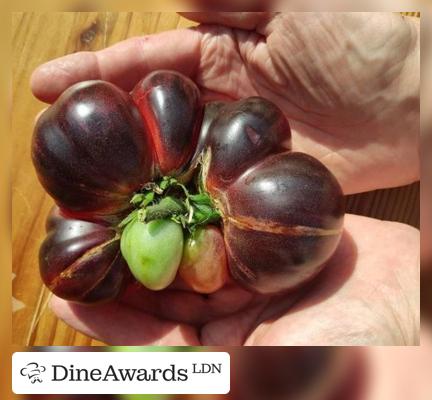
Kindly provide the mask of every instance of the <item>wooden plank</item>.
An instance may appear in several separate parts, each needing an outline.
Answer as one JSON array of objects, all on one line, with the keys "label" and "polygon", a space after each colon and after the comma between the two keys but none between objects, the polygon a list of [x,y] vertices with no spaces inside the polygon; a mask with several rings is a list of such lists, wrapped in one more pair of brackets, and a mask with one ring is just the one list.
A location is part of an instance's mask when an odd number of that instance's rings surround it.
[{"label": "wooden plank", "polygon": [[[13,314],[13,336],[15,344],[44,346],[53,345],[100,345],[104,344],[74,331],[56,318],[47,306],[49,294],[39,279],[37,258],[39,246],[44,236],[44,222],[52,203],[37,181],[30,158],[30,142],[34,117],[45,105],[34,98],[30,93],[29,82],[32,71],[41,63],[63,55],[81,50],[97,50],[129,37],[194,25],[174,13],[97,12],[85,13],[37,13],[21,12],[13,14],[12,21],[13,33],[13,104],[12,121],[14,154],[12,167],[13,193],[13,270],[17,276],[13,282],[13,295],[25,304],[24,308]],[[401,221],[419,226],[419,184],[414,184],[407,187],[349,196],[347,203],[349,211],[378,218]]]}]

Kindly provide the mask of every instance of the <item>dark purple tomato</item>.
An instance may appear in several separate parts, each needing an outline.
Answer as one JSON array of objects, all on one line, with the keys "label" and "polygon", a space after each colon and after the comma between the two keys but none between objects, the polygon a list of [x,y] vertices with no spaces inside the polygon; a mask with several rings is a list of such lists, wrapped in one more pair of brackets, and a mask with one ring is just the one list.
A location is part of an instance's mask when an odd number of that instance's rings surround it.
[{"label": "dark purple tomato", "polygon": [[[109,82],[93,81],[79,83],[67,89],[38,120],[32,142],[32,158],[41,183],[60,208],[49,217],[47,225],[48,234],[40,250],[40,271],[44,282],[55,294],[65,299],[89,303],[105,301],[116,298],[131,276],[120,249],[120,237],[132,244],[127,250],[137,276],[149,264],[142,249],[134,249],[133,243],[142,243],[144,229],[131,231],[130,225],[118,227],[118,222],[132,210],[131,199],[134,207],[160,206],[164,196],[171,196],[172,214],[163,214],[180,232],[178,237],[183,238],[182,228],[198,234],[183,247],[183,243],[173,243],[184,256],[181,273],[185,281],[196,290],[207,294],[225,283],[227,261],[233,278],[248,289],[268,294],[296,288],[317,274],[334,251],[340,239],[344,209],[342,190],[334,177],[318,160],[304,154],[290,152],[291,131],[288,122],[280,109],[265,98],[253,97],[229,103],[210,102],[203,113],[199,90],[190,79],[174,71],[154,71],[139,82],[130,95]],[[126,221],[149,225],[147,209],[132,213]],[[165,255],[149,247],[158,265],[169,265]],[[218,228],[205,227],[207,223],[218,224],[219,213],[222,217],[223,239]],[[220,260],[208,268],[201,260]],[[160,175],[178,177],[160,181]],[[146,270],[151,278],[155,272],[151,267]],[[187,181],[194,175],[202,182]],[[195,173],[194,167],[202,168],[201,175]],[[180,180],[189,186],[179,186]],[[133,233],[126,239],[125,232]]]},{"label": "dark purple tomato", "polygon": [[317,160],[303,153],[287,152],[268,157],[250,168],[224,191],[223,195],[216,194],[217,200],[222,209],[225,241],[230,271],[234,279],[247,287],[262,293],[274,293],[294,288],[307,281],[317,274],[334,251],[340,239],[344,212],[344,199],[340,186],[329,170]]},{"label": "dark purple tomato", "polygon": [[202,107],[199,90],[193,81],[183,75],[173,71],[166,71],[162,70],[151,73],[138,83],[132,91],[132,97],[140,112],[152,139],[157,166],[160,174],[174,176],[184,171],[194,152],[198,137],[202,116]]},{"label": "dark purple tomato", "polygon": [[151,179],[152,169],[152,153],[149,140],[139,113],[129,95],[112,84],[101,81],[88,81],[73,85],[62,94],[55,103],[40,116],[35,128],[32,145],[32,158],[40,181],[46,190],[63,210],[77,218],[93,220],[102,219],[110,219],[128,209],[131,194]]},{"label": "dark purple tomato", "polygon": [[55,294],[65,299],[79,302],[94,303],[106,301],[116,298],[121,292],[128,280],[130,275],[126,264],[120,252],[120,237],[116,230],[100,224],[68,218],[62,215],[59,209],[55,207],[48,218],[47,223],[47,235],[40,249],[39,260],[41,277],[48,288]]},{"label": "dark purple tomato", "polygon": [[221,108],[208,129],[209,137],[207,141],[210,150],[208,171],[206,181],[207,188],[211,190],[215,188],[222,189],[227,186],[247,169],[260,161],[269,155],[286,151],[290,146],[291,133],[289,125],[282,111],[275,105],[269,101],[258,97],[251,97],[236,102],[230,103]]}]

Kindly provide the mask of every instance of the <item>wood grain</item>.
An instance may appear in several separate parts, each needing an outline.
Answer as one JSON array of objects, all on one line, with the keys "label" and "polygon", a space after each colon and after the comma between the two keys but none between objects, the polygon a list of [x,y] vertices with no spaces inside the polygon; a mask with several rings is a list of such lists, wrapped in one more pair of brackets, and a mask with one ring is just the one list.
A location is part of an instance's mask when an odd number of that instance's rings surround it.
[{"label": "wood grain", "polygon": [[[18,12],[13,14],[12,23],[13,47],[13,99],[12,122],[14,154],[12,167],[13,196],[13,271],[16,275],[13,284],[14,297],[25,305],[13,314],[13,342],[20,345],[37,346],[59,345],[70,346],[102,345],[103,344],[79,333],[70,328],[56,318],[48,307],[49,294],[42,284],[38,272],[38,248],[45,234],[44,225],[47,214],[53,202],[45,193],[37,181],[30,158],[30,141],[35,115],[46,106],[31,95],[29,84],[31,72],[41,63],[63,55],[81,50],[97,50],[132,36],[145,34],[194,25],[173,13],[135,13],[130,12],[116,13],[111,12],[67,13],[42,13]],[[419,183],[406,187],[372,192],[348,197],[348,211],[384,219],[404,222],[419,227]]]}]

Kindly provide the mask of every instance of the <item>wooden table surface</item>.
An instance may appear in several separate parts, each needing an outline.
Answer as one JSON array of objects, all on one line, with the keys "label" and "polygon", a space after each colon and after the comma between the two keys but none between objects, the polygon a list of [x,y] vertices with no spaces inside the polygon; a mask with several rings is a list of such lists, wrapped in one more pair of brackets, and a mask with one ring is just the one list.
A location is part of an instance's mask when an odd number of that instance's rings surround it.
[{"label": "wooden table surface", "polygon": [[[82,50],[97,50],[115,43],[128,37],[194,25],[174,13],[113,13],[109,12],[97,13],[13,13],[12,27],[13,43],[13,103],[12,118],[13,142],[12,189],[13,205],[13,271],[15,275],[13,282],[14,305],[13,320],[13,342],[20,345],[37,346],[62,345],[99,345],[103,344],[73,330],[57,319],[48,308],[49,292],[43,285],[39,277],[38,266],[38,248],[45,234],[44,228],[46,216],[53,202],[38,183],[30,158],[30,141],[35,116],[45,105],[34,98],[30,92],[29,79],[34,68],[45,61],[70,53]],[[348,211],[359,214],[390,220],[395,220],[419,226],[419,183],[404,187],[366,193],[348,197]]]}]

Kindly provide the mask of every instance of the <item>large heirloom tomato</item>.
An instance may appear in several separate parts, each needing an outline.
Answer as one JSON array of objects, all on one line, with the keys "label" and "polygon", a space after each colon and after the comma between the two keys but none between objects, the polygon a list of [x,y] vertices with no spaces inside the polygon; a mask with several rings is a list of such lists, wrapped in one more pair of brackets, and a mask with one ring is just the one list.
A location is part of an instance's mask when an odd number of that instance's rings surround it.
[{"label": "large heirloom tomato", "polygon": [[319,161],[305,154],[290,151],[291,137],[289,123],[278,107],[264,98],[252,97],[229,103],[213,102],[203,105],[198,88],[189,78],[172,71],[155,71],[140,81],[130,94],[107,82],[99,81],[82,82],[69,87],[37,121],[32,143],[32,157],[40,182],[58,205],[49,216],[47,227],[48,234],[40,249],[40,270],[43,281],[57,295],[65,299],[89,303],[115,299],[133,277],[149,289],[162,290],[171,284],[177,275],[193,290],[210,294],[222,287],[230,274],[234,280],[248,289],[267,294],[277,293],[298,287],[318,273],[335,250],[340,239],[344,212],[344,198],[337,180]]}]

